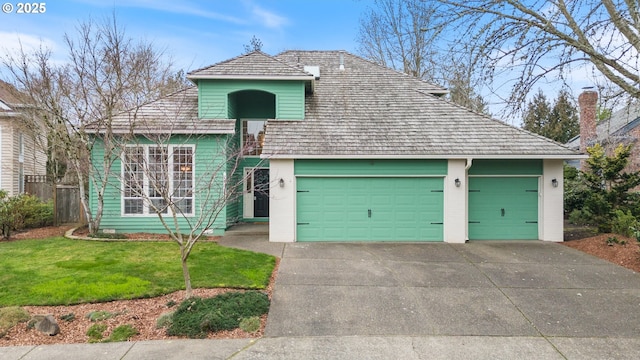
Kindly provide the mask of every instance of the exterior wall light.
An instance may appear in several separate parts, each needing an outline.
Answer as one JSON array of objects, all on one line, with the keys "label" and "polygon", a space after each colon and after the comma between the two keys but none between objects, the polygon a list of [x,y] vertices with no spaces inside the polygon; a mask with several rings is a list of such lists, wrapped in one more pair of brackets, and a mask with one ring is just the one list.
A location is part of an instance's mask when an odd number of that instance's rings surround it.
[{"label": "exterior wall light", "polygon": [[554,187],[558,187],[559,184],[557,179],[555,178],[554,177],[551,181],[552,186]]},{"label": "exterior wall light", "polygon": [[454,181],[456,187],[460,187],[461,186],[461,182],[459,178],[456,178]]},{"label": "exterior wall light", "polygon": [[285,182],[283,178],[280,178],[279,181],[279,185],[282,189],[285,185]]}]

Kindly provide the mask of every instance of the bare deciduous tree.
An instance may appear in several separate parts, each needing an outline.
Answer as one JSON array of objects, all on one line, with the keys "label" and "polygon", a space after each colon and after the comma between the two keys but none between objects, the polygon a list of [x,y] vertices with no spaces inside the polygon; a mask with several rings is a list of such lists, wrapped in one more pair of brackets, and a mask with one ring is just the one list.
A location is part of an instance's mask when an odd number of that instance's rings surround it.
[{"label": "bare deciduous tree", "polygon": [[360,31],[358,36],[359,52],[365,57],[380,64],[428,81],[432,81],[435,75],[435,45],[434,41],[438,32],[434,27],[435,10],[431,3],[419,0],[376,0],[373,7],[360,19]]},{"label": "bare deciduous tree", "polygon": [[376,0],[373,7],[360,19],[359,46],[359,52],[365,57],[384,66],[390,67],[405,73],[450,89],[449,99],[453,102],[481,113],[487,113],[486,103],[476,90],[478,84],[476,71],[471,67],[474,63],[469,57],[469,53],[464,51],[457,52],[452,49],[446,48],[442,39],[442,34],[446,23],[441,20],[437,3],[433,1],[411,0],[407,1],[397,0]]},{"label": "bare deciduous tree", "polygon": [[[53,60],[51,50],[41,48],[30,53],[23,49],[16,55],[7,54],[3,60],[19,89],[27,93],[44,123],[50,140],[51,152],[64,154],[68,165],[77,176],[81,199],[91,234],[97,231],[102,217],[104,192],[109,180],[105,174],[109,174],[113,163],[119,154],[111,128],[111,122],[114,115],[126,109],[134,108],[157,97],[180,84],[174,79],[170,64],[162,58],[162,53],[146,42],[136,42],[125,36],[114,15],[99,23],[92,20],[79,24],[76,34],[66,34],[65,39],[68,61],[62,64]],[[89,163],[88,156],[96,140],[102,142],[104,149],[100,163]],[[90,182],[98,197],[95,212],[89,207],[87,186]],[[99,136],[86,134],[87,125],[99,128]]]},{"label": "bare deciduous tree", "polygon": [[531,1],[511,0],[436,0],[442,5],[440,12],[450,28],[449,32],[458,32],[457,46],[475,52],[475,66],[483,71],[489,80],[503,75],[515,81],[509,101],[510,105],[515,108],[524,104],[525,97],[536,83],[542,80],[565,80],[568,73],[575,72],[601,74],[619,90],[614,95],[625,94],[636,99],[640,97],[640,0],[577,0],[573,1],[557,0],[535,0]]},{"label": "bare deciduous tree", "polygon": [[195,244],[208,234],[213,234],[214,227],[225,228],[227,219],[220,216],[228,205],[240,199],[243,192],[244,174],[240,166],[244,152],[237,136],[212,130],[217,126],[227,126],[232,130],[235,126],[235,120],[201,120],[197,116],[197,91],[191,88],[161,99],[139,110],[121,114],[115,120],[114,127],[121,155],[108,177],[115,180],[107,191],[123,199],[124,214],[137,214],[156,215],[160,225],[179,247],[187,298],[192,296],[192,285],[187,261]]}]

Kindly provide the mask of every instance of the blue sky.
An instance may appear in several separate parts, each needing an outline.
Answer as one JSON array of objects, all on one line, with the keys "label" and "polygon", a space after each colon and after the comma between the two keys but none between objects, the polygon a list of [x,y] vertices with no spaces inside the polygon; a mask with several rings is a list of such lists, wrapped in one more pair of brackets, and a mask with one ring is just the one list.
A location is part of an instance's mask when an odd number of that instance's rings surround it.
[{"label": "blue sky", "polygon": [[361,15],[371,2],[367,0],[214,0],[208,1],[186,0],[53,0],[45,1],[46,11],[42,14],[16,14],[17,2],[12,2],[14,9],[11,13],[0,13],[0,52],[18,46],[18,38],[25,47],[36,46],[41,42],[52,49],[55,57],[64,62],[65,55],[63,40],[64,33],[75,34],[75,28],[80,22],[91,18],[100,21],[115,12],[118,21],[123,25],[128,36],[150,41],[173,58],[177,66],[187,71],[218,62],[241,54],[253,35],[263,42],[263,51],[273,55],[287,49],[342,50],[357,53],[356,38]]},{"label": "blue sky", "polygon": [[[357,37],[360,19],[368,8],[372,6],[373,0],[56,0],[44,1],[47,10],[41,14],[16,14],[18,1],[4,0],[15,7],[10,13],[0,12],[0,55],[22,44],[25,49],[34,48],[42,44],[52,50],[54,60],[64,62],[67,55],[63,38],[65,33],[74,35],[79,22],[91,19],[102,21],[114,13],[129,37],[149,41],[173,60],[176,69],[193,70],[240,55],[254,34],[263,42],[263,51],[273,55],[288,49],[317,50],[344,50],[358,54]],[[487,89],[478,89],[489,104],[490,112],[499,117],[504,106],[498,98]],[[581,87],[591,84],[587,71],[579,71],[570,76],[576,97]],[[505,96],[510,89],[508,80],[498,81],[494,83],[494,90]],[[539,83],[534,89],[541,87],[554,92],[553,84]],[[518,125],[519,119],[510,118],[507,122]]]}]

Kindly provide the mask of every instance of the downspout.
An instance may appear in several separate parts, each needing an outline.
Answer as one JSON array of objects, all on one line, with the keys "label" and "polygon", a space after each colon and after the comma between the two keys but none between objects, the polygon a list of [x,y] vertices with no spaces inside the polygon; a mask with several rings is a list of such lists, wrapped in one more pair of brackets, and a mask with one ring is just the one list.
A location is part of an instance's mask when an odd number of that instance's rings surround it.
[{"label": "downspout", "polygon": [[467,158],[466,161],[465,171],[465,175],[467,190],[467,194],[465,194],[466,199],[465,200],[465,219],[467,224],[466,229],[466,233],[465,242],[469,241],[468,231],[469,233],[468,224],[469,220],[468,219],[469,206],[468,199],[468,179],[469,181],[468,171],[472,165],[473,161],[473,158]]},{"label": "downspout", "polygon": [[469,169],[472,165],[473,159],[471,158],[467,158],[466,161],[465,172],[465,176],[469,177],[468,176],[468,171]]}]

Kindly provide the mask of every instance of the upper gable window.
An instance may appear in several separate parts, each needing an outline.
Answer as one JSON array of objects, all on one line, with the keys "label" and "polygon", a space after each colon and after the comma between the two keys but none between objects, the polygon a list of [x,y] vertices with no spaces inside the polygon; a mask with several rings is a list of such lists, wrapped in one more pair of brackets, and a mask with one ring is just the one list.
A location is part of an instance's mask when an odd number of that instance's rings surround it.
[{"label": "upper gable window", "polygon": [[261,155],[264,144],[264,139],[266,127],[266,120],[242,120],[242,141],[243,147],[242,152],[244,156],[257,156]]}]

